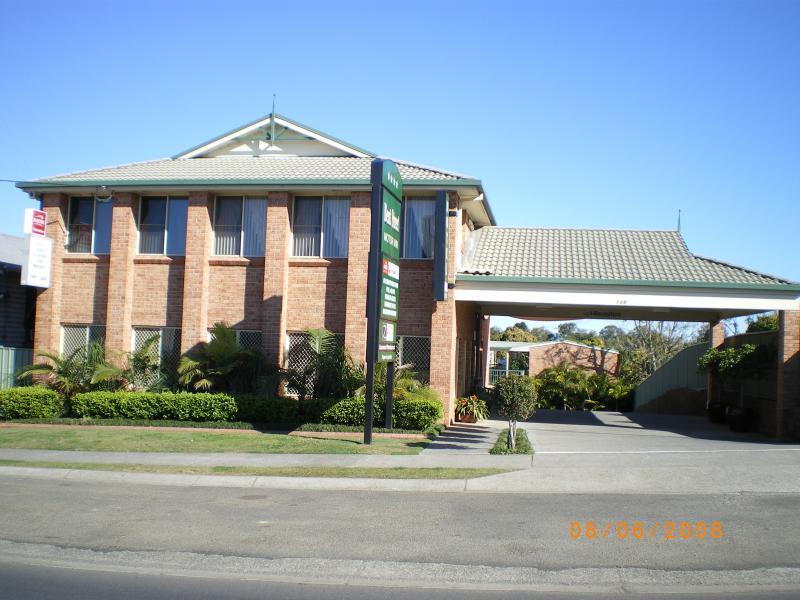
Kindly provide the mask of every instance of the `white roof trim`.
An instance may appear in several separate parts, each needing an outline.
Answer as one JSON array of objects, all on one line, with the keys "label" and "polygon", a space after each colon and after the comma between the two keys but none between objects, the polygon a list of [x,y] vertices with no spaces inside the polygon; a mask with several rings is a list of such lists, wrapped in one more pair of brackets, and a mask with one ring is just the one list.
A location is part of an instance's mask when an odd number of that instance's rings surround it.
[{"label": "white roof trim", "polygon": [[[223,146],[232,141],[267,125],[271,123],[273,116],[270,115],[258,121],[215,139],[200,147],[175,157],[177,159],[186,159],[195,158]],[[356,157],[367,158],[371,156],[347,145],[310,130],[284,119],[279,116],[275,116],[275,123],[303,135]]]}]

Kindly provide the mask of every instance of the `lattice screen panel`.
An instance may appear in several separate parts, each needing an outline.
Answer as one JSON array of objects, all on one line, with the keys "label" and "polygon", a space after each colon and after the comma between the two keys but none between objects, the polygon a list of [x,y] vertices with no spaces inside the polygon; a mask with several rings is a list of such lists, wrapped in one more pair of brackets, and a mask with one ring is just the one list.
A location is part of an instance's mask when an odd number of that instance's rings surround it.
[{"label": "lattice screen panel", "polygon": [[412,370],[416,373],[416,378],[425,383],[429,383],[430,373],[430,338],[422,336],[399,336],[398,345],[397,360],[396,365],[413,364]]}]

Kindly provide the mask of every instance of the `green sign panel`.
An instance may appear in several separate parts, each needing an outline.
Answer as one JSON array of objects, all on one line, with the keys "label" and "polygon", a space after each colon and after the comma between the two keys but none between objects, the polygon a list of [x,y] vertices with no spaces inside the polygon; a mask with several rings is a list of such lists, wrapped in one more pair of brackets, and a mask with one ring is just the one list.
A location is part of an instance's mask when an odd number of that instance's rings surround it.
[{"label": "green sign panel", "polygon": [[[399,263],[401,240],[401,227],[403,186],[399,171],[393,161],[383,160],[381,166],[380,186],[381,206],[380,249],[379,297],[378,308],[376,361],[381,362],[393,362],[395,358],[397,337],[397,323],[399,308],[400,269]],[[376,185],[378,180],[373,179]]]},{"label": "green sign panel", "polygon": [[392,195],[388,193],[384,189],[383,200],[383,208],[381,234],[381,252],[385,255],[389,256],[395,259],[399,259],[401,242],[400,235],[401,207],[401,202]]}]

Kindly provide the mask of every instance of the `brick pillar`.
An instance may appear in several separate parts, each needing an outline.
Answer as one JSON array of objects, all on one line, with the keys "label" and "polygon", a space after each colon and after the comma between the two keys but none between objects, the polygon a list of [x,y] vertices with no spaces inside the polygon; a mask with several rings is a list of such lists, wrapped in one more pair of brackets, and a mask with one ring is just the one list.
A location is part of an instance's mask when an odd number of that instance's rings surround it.
[{"label": "brick pillar", "polygon": [[66,214],[68,207],[68,197],[62,194],[44,194],[42,198],[42,208],[46,213],[47,235],[53,242],[51,268],[51,288],[37,290],[34,344],[34,349],[55,352],[60,352],[61,320],[62,260],[65,253],[66,236]]},{"label": "brick pillar", "polygon": [[366,298],[371,219],[371,196],[369,192],[354,192],[351,196],[349,223],[349,236],[345,324],[345,344],[356,361],[364,361],[366,357],[367,320],[366,316]]},{"label": "brick pillar", "polygon": [[131,193],[115,193],[113,202],[107,302],[105,346],[108,358],[115,362],[122,353],[131,351],[134,268],[133,261],[136,253],[137,231],[135,215],[138,208],[138,195]]},{"label": "brick pillar", "polygon": [[800,439],[800,363],[800,311],[779,311],[778,347],[777,358],[776,437],[780,439]]},{"label": "brick pillar", "polygon": [[[710,348],[718,348],[724,343],[725,337],[724,324],[720,321],[713,321],[709,323]],[[718,396],[721,383],[710,373],[707,374],[707,402],[710,403],[718,400]]]},{"label": "brick pillar", "polygon": [[[444,422],[449,425],[454,419],[454,399],[456,395],[457,351],[457,325],[455,301],[452,289],[448,289],[445,300],[433,302],[434,306],[431,322],[431,356],[430,387],[441,397],[444,407]],[[455,216],[448,216],[448,237],[447,280],[448,284],[454,284],[456,271],[456,235],[461,223],[460,211],[457,211],[457,195],[451,194],[449,203],[451,211],[455,211]]]},{"label": "brick pillar", "polygon": [[186,353],[199,343],[207,341],[208,317],[208,294],[210,274],[209,260],[213,238],[211,212],[213,208],[213,194],[209,192],[190,192],[188,200],[186,245],[181,332],[181,352]]},{"label": "brick pillar", "polygon": [[288,261],[290,254],[289,248],[291,237],[289,204],[290,198],[288,192],[270,192],[268,201],[266,225],[266,241],[263,298],[262,340],[263,348],[269,362],[277,366],[283,366],[284,342],[287,316],[286,309],[288,293]]}]

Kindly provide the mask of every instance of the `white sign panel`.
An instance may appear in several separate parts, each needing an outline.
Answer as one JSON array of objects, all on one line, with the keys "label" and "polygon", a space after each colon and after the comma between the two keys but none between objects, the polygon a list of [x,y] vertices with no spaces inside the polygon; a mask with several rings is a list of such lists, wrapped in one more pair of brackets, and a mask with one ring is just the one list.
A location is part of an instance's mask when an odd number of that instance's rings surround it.
[{"label": "white sign panel", "polygon": [[52,239],[33,234],[27,234],[26,239],[27,255],[21,271],[21,284],[35,287],[50,288],[51,257],[52,253]]}]

